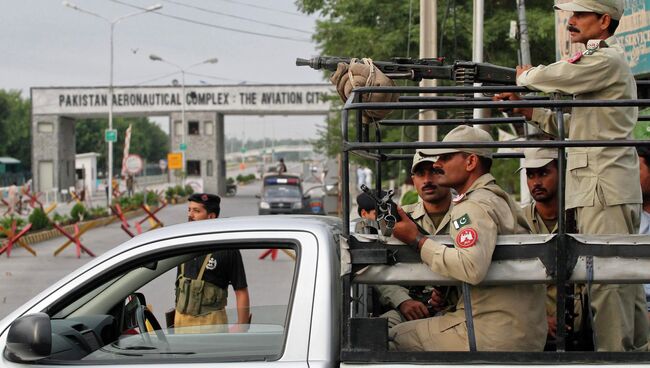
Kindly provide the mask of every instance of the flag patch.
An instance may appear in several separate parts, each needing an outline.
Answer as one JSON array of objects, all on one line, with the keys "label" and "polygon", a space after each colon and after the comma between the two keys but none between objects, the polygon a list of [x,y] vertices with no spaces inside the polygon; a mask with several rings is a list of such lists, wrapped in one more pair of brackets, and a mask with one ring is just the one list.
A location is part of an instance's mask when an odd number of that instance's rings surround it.
[{"label": "flag patch", "polygon": [[452,222],[455,229],[457,230],[464,226],[469,225],[471,222],[469,217],[468,214],[464,214],[464,215],[457,219]]}]

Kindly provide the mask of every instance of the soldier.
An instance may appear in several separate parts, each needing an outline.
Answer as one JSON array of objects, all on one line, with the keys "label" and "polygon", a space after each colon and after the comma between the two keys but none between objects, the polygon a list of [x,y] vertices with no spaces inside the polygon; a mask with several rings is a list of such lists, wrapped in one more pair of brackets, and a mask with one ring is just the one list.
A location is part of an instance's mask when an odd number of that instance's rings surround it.
[{"label": "soldier", "polygon": [[[528,65],[517,67],[517,84],[535,90],[571,94],[577,100],[597,99],[601,100],[636,99],[636,84],[623,52],[614,35],[624,11],[624,2],[620,0],[576,0],[556,5],[554,9],[574,12],[567,25],[573,43],[583,43],[587,49],[567,60],[562,60],[547,66],[532,67]],[[566,209],[575,209],[578,232],[582,234],[634,234],[638,233],[641,199],[640,185],[629,179],[639,177],[639,161],[634,147],[577,147],[567,149]],[[595,346],[598,351],[629,351],[647,348],[648,318],[640,319],[635,307],[644,297],[642,285],[609,285],[593,285],[591,292]],[[638,107],[621,106],[617,107],[575,107],[567,117],[568,139],[573,140],[629,140],[638,116]],[[548,109],[514,109],[548,133],[557,134],[557,125],[553,112]],[[495,99],[519,99],[515,94],[506,93],[495,96]]]},{"label": "soldier", "polygon": [[[497,235],[528,233],[528,229],[518,207],[512,200],[495,182],[494,177],[490,174],[492,151],[486,148],[420,150],[420,154],[436,160],[432,167],[440,172],[438,184],[452,188],[457,192],[451,212],[450,231],[453,247],[448,247],[418,233],[415,224],[409,221],[400,221],[395,225],[394,236],[404,242],[417,248],[423,261],[435,272],[472,285],[478,285],[486,276],[496,244]],[[477,349],[484,351],[541,351],[545,345],[546,329],[544,305],[545,295],[545,285],[508,285],[504,286],[470,286]],[[392,348],[403,351],[425,351],[468,350],[469,343],[463,298],[459,298],[455,311],[448,312],[443,315],[399,324],[389,331],[393,343]],[[483,130],[467,126],[459,126],[446,135],[443,142],[492,142],[490,135]]]},{"label": "soldier", "polygon": [[[438,173],[433,167],[433,158],[416,152],[414,156],[411,173],[414,185],[421,200],[414,204],[404,206],[403,210],[419,225],[430,234],[449,234],[448,226],[450,221],[451,192],[449,188],[438,185]],[[384,285],[376,287],[382,305],[393,308],[381,316],[388,319],[389,328],[403,322],[430,317],[430,311],[436,311],[447,305],[446,301],[451,297],[452,288],[445,288],[435,289],[431,287],[412,287],[408,288],[397,285]]]},{"label": "soldier", "polygon": [[[236,250],[219,250],[207,255],[195,258],[179,266],[176,287],[176,311],[174,321],[174,327],[213,325],[224,328],[228,323],[225,308],[227,304],[227,288],[230,283],[235,292],[239,325],[249,324],[251,317],[249,313],[249,296],[247,287],[246,276],[240,252]],[[218,218],[220,211],[220,197],[215,195],[202,193],[194,193],[188,199],[188,221],[197,221]]]},{"label": "soldier", "polygon": [[[520,169],[525,169],[528,189],[534,201],[523,208],[523,214],[533,234],[551,234],[557,232],[558,207],[558,181],[557,150],[548,148],[526,148],[524,152],[525,158]],[[576,285],[571,293],[575,298],[571,319],[575,322],[567,327],[572,332],[571,348],[581,349],[591,344],[584,340],[590,340],[592,336],[585,336],[581,333],[589,333],[581,318],[583,303],[582,285]],[[555,285],[547,285],[547,292],[546,309],[548,329],[547,347],[551,348],[550,342],[555,339],[557,330],[556,304],[557,294]]]},{"label": "soldier", "polygon": [[[370,195],[362,191],[357,197],[357,210],[360,218],[355,221],[354,232],[360,234],[378,234],[378,225],[376,219],[377,216],[376,211],[376,203]],[[386,194],[382,191],[381,196]]]}]

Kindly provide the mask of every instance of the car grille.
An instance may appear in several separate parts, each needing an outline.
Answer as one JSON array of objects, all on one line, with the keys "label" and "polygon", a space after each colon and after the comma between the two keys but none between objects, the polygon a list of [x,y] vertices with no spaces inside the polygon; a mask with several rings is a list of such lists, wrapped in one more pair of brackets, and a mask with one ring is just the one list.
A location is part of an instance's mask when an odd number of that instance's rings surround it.
[{"label": "car grille", "polygon": [[292,206],[292,204],[287,202],[280,202],[276,203],[270,203],[270,207],[274,209],[290,209]]}]

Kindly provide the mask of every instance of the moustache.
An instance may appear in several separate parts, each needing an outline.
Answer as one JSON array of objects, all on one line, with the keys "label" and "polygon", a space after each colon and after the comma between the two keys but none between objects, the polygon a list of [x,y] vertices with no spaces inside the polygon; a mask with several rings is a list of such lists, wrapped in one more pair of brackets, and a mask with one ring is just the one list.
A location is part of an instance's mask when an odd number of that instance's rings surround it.
[{"label": "moustache", "polygon": [[425,185],[421,188],[424,190],[430,189],[432,190],[436,190],[438,187],[438,185]]},{"label": "moustache", "polygon": [[567,30],[571,32],[580,33],[580,30],[577,28],[573,26],[569,25],[567,26]]}]

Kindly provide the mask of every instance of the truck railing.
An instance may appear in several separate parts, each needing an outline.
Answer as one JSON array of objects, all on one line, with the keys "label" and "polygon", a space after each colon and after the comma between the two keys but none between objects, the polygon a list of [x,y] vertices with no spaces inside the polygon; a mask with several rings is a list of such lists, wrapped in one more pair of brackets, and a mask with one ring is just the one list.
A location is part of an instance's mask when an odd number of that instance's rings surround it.
[{"label": "truck railing", "polygon": [[[472,98],[473,94],[490,94],[504,92],[530,93],[526,88],[511,86],[457,87],[365,87],[354,89],[342,110],[342,193],[345,247],[349,248],[350,272],[343,275],[343,319],[341,360],[353,362],[468,362],[546,363],[583,362],[650,362],[650,353],[566,352],[565,313],[557,313],[556,352],[494,353],[473,351],[469,356],[466,352],[404,353],[387,351],[387,322],[380,318],[366,318],[355,311],[353,304],[359,302],[359,292],[353,285],[391,284],[408,285],[460,285],[459,281],[436,275],[422,264],[416,252],[403,245],[387,245],[383,239],[360,238],[349,234],[350,210],[350,153],[375,160],[376,190],[381,190],[382,162],[396,160],[411,160],[416,149],[435,148],[510,148],[543,147],[557,148],[559,153],[558,232],[551,236],[499,236],[486,284],[540,283],[562,285],[569,283],[641,283],[650,281],[650,235],[606,236],[567,234],[565,222],[565,149],[571,147],[599,147],[650,146],[650,140],[609,140],[565,141],[564,111],[570,107],[650,106],[650,99],[618,100],[568,100],[555,93],[549,97],[525,96],[520,101],[493,101],[487,96]],[[541,107],[553,109],[556,118],[559,136],[554,140],[492,142],[382,142],[381,126],[451,126],[465,124],[524,124],[525,119],[518,117],[436,119],[421,121],[410,118],[377,120],[369,124],[363,118],[363,110],[388,110],[501,109],[506,111],[523,107]],[[363,94],[382,93],[405,93],[458,94],[462,96],[403,96],[396,102],[376,103],[360,101]],[[557,287],[557,310],[564,310],[567,297],[565,287]],[[524,156],[518,153],[495,154],[495,158]],[[650,82],[638,81],[639,88],[650,87]],[[435,237],[443,243],[452,241],[448,237]],[[409,150],[411,154],[395,153],[394,150]],[[587,264],[597,269],[596,273],[587,270]],[[650,120],[649,116],[639,116],[639,121]],[[371,125],[375,130],[371,140]],[[350,126],[354,137],[350,138]]]}]

